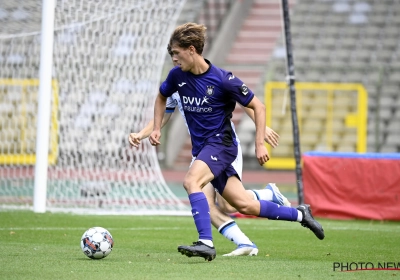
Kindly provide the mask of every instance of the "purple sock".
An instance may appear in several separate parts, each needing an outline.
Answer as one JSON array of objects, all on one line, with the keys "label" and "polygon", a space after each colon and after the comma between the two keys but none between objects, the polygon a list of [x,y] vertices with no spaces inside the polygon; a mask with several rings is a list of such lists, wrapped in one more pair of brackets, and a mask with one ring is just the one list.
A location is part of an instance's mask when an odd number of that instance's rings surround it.
[{"label": "purple sock", "polygon": [[260,204],[260,212],[259,216],[267,218],[273,220],[297,221],[298,213],[296,208],[288,207],[279,205],[269,201],[263,200],[259,200]]},{"label": "purple sock", "polygon": [[198,193],[193,193],[189,195],[189,199],[192,209],[192,214],[197,230],[199,234],[199,239],[212,240],[211,220],[209,212],[210,212],[208,203],[206,197],[203,192],[196,192]]}]

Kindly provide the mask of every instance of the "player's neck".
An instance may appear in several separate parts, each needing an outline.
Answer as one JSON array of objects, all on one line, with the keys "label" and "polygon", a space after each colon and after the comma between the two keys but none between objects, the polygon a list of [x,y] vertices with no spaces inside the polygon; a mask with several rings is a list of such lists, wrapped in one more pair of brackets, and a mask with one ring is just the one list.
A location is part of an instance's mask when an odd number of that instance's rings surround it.
[{"label": "player's neck", "polygon": [[202,56],[197,56],[194,64],[190,72],[195,75],[199,75],[204,73],[208,70],[210,66],[205,60]]}]

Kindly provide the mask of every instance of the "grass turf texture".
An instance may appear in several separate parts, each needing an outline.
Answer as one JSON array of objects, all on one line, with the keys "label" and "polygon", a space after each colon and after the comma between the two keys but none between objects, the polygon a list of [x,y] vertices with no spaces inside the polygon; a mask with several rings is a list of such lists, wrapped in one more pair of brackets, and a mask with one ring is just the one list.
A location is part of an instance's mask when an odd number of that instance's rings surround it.
[{"label": "grass turf texture", "polygon": [[[42,214],[22,211],[8,212],[0,212],[0,279],[327,279],[400,279],[400,271],[367,271],[345,272],[333,271],[333,262],[372,262],[376,267],[378,262],[389,262],[400,263],[400,244],[399,239],[400,223],[388,222],[350,221],[338,221],[319,219],[325,230],[326,240],[320,241],[307,229],[294,222],[271,221],[264,219],[237,219],[241,229],[259,246],[259,254],[255,257],[223,257],[222,254],[232,251],[236,246],[224,238],[213,228],[214,241],[217,251],[217,258],[211,262],[205,262],[203,258],[189,258],[177,252],[177,245],[188,244],[198,239],[192,217],[138,216],[92,216],[48,213]],[[79,243],[81,236],[91,226],[100,226],[109,230],[113,236],[115,243],[112,253],[103,260],[91,260],[82,253]]]}]

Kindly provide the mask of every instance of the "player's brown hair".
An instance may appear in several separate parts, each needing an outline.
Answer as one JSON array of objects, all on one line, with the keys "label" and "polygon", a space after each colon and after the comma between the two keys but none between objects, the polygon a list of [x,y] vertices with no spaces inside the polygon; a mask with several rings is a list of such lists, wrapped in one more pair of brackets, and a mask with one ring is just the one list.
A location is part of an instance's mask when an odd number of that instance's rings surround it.
[{"label": "player's brown hair", "polygon": [[171,57],[173,56],[172,49],[170,44],[168,44],[167,49],[168,52]]},{"label": "player's brown hair", "polygon": [[177,44],[181,48],[188,49],[191,45],[195,47],[197,53],[201,55],[203,51],[206,39],[206,27],[202,24],[193,23],[189,22],[179,26],[175,29],[170,38],[169,45]]}]

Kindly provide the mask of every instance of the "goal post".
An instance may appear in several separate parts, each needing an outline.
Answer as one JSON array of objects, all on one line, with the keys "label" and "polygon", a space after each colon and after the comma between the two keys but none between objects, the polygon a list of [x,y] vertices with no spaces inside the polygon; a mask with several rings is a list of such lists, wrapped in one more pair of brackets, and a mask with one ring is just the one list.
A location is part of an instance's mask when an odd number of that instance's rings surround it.
[{"label": "goal post", "polygon": [[[6,0],[0,3],[0,115],[0,203],[2,208],[29,209],[33,208],[36,154],[39,146],[45,150],[46,175],[45,209],[49,211],[102,214],[133,214],[190,215],[189,207],[178,198],[165,182],[158,162],[156,150],[145,140],[138,149],[129,148],[128,135],[143,128],[153,117],[153,107],[161,76],[162,67],[165,60],[167,44],[185,0],[155,0],[55,1],[54,32],[53,52],[45,51],[45,55],[52,58],[51,77],[47,81],[51,99],[50,107],[44,107],[49,114],[47,127],[48,134],[37,135],[37,122],[42,112],[38,111],[39,89],[42,85],[39,81],[41,64],[40,53],[42,39],[41,26],[42,2],[37,0],[16,1]],[[43,184],[38,191],[43,196]]]},{"label": "goal post", "polygon": [[46,210],[47,186],[48,156],[49,144],[51,93],[51,87],[53,56],[49,54],[53,54],[54,30],[55,0],[43,0],[42,11],[42,17],[40,45],[39,82],[39,91],[38,98],[36,146],[36,156],[35,169],[33,207],[35,213],[44,213]]}]

